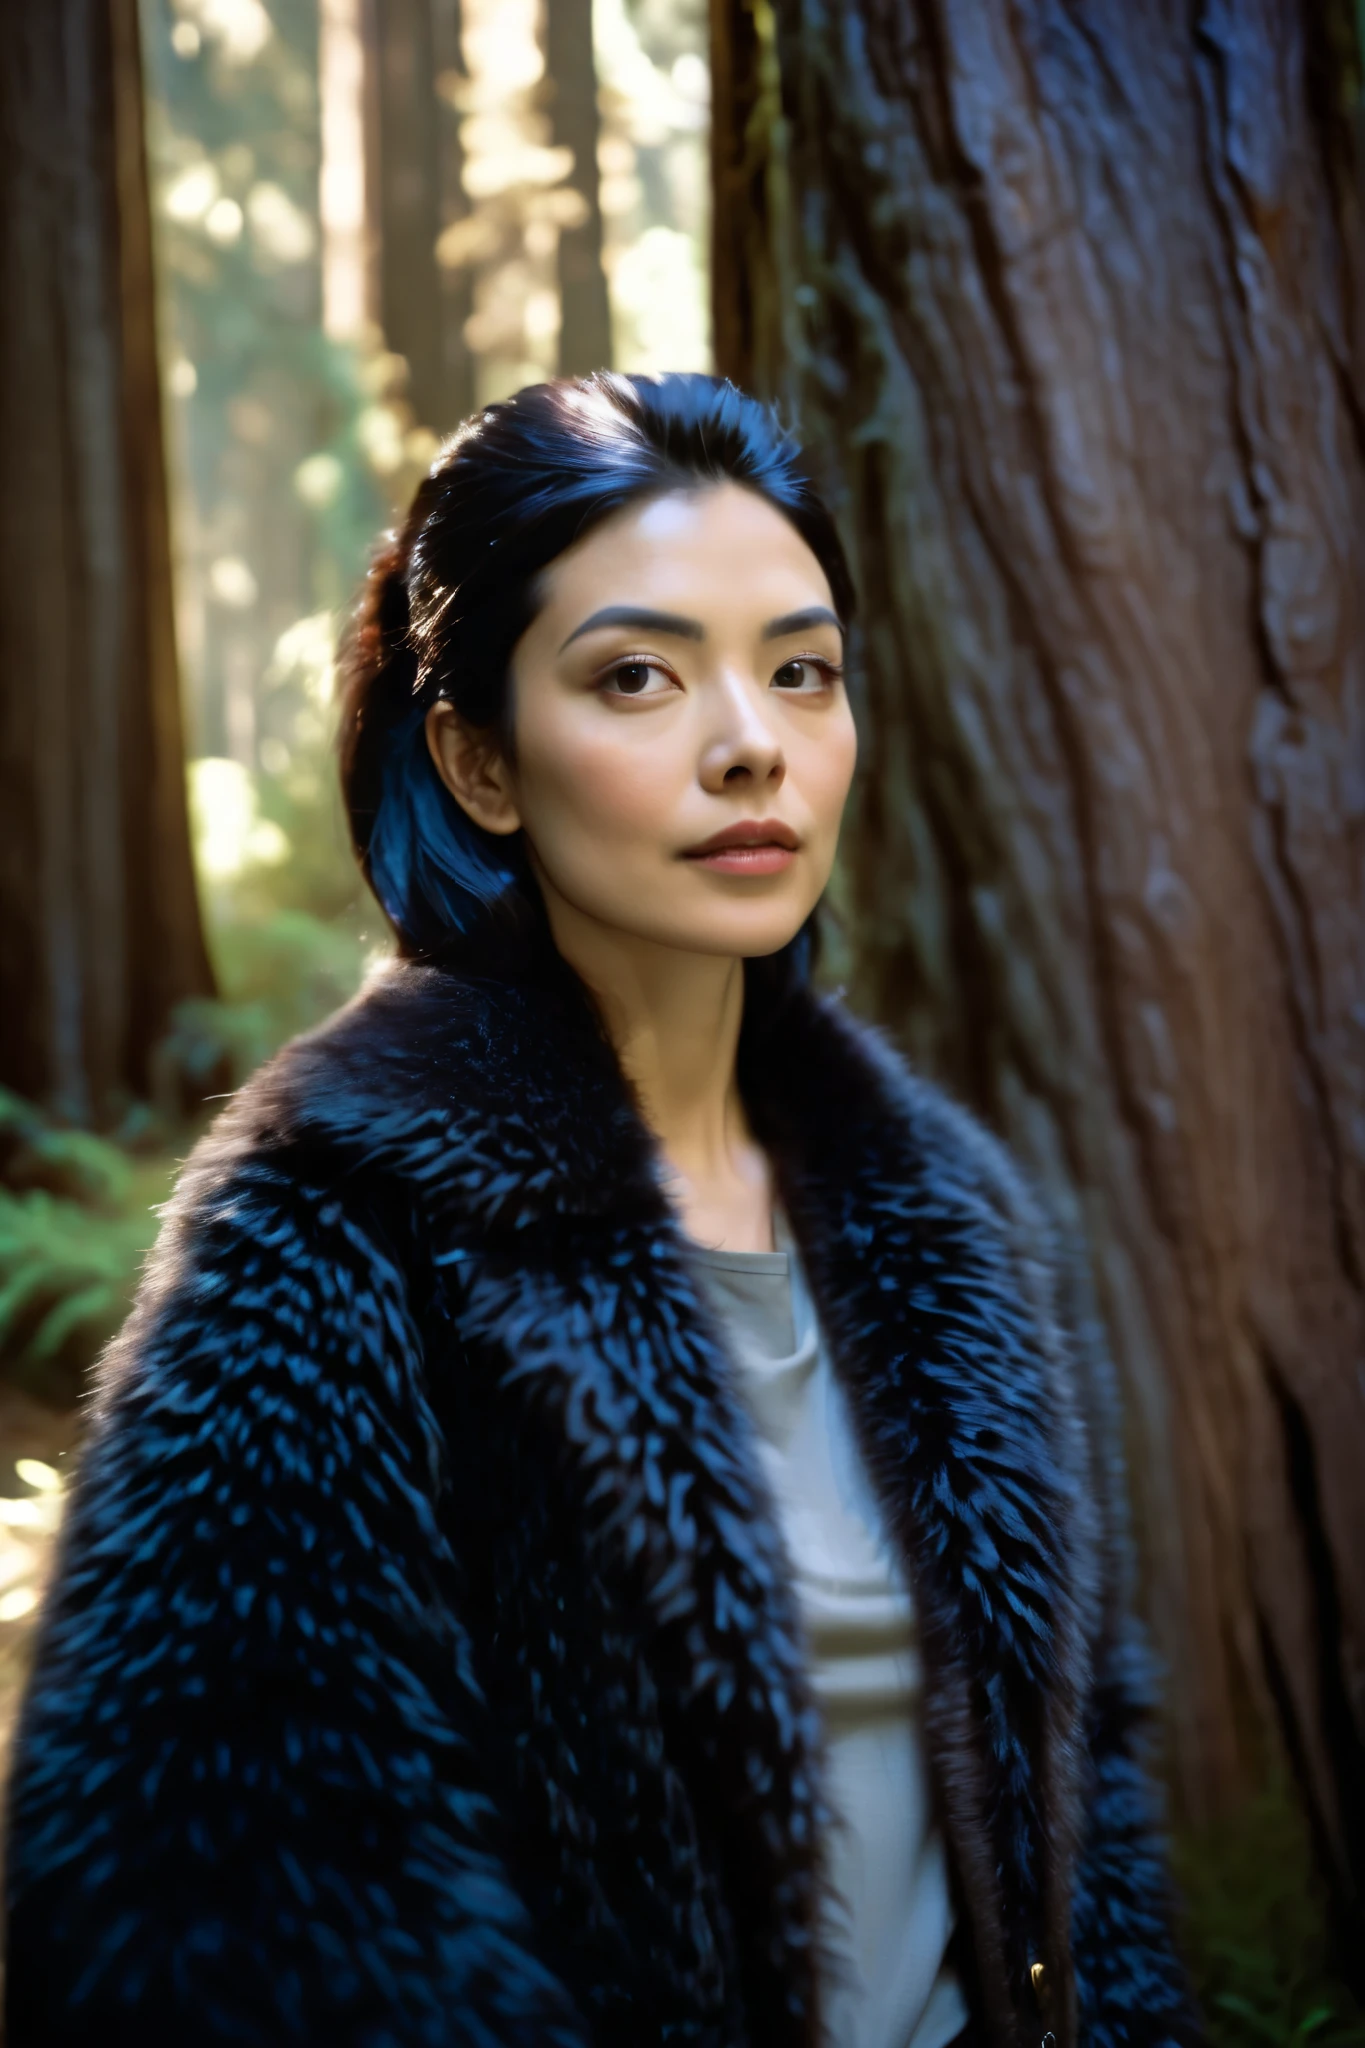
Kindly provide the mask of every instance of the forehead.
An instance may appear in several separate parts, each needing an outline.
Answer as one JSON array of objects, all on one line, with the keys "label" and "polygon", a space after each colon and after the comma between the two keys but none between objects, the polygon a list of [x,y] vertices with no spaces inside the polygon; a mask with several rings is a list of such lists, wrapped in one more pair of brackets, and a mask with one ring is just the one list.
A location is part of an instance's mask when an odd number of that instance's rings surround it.
[{"label": "forehead", "polygon": [[767,617],[814,604],[832,605],[829,583],[813,551],[781,513],[756,493],[730,481],[670,492],[614,514],[548,567],[543,584],[544,609],[559,618],[613,603],[649,603],[704,619],[728,612]]}]

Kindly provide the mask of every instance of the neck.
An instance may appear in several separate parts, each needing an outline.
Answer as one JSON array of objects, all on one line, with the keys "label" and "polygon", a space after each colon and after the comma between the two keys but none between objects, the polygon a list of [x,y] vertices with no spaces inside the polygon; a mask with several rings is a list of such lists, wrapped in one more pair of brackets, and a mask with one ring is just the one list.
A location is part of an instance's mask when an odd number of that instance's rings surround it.
[{"label": "neck", "polygon": [[557,949],[592,991],[624,1072],[661,1147],[684,1224],[701,1241],[737,1249],[766,1249],[771,1243],[771,1199],[767,1163],[750,1136],[737,1083],[736,1056],[743,1015],[744,969],[741,959],[687,952],[607,928],[546,891],[547,907]]}]

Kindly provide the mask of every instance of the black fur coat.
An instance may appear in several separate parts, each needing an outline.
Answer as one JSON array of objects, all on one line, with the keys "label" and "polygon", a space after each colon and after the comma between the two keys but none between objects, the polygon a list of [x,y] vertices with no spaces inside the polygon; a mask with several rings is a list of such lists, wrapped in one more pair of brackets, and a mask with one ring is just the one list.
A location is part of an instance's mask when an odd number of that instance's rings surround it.
[{"label": "black fur coat", "polygon": [[[820,1749],[789,1578],[749,1427],[658,1178],[650,1140],[576,983],[473,984],[439,968],[399,965],[245,1088],[190,1160],[130,1321],[107,1357],[19,1736],[10,1812],[8,2048],[278,2048],[808,2047],[817,2040]],[[994,1142],[833,1006],[804,993],[741,1052],[749,1115],[771,1155],[880,1496],[915,1592],[927,1674],[925,1733],[960,1902],[962,1971],[983,2043],[1154,2047],[1198,2038],[1170,1940],[1165,1878],[1137,1747],[1146,1704],[1143,1660],[1125,1613],[1126,1567],[1098,1373],[1059,1315],[1057,1270],[1035,1207]]]}]

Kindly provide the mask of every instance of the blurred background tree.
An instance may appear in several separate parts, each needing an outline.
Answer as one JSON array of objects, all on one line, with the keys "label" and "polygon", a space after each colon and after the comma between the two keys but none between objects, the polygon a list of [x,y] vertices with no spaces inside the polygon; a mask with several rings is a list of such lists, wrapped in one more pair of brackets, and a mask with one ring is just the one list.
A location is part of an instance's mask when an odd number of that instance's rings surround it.
[{"label": "blurred background tree", "polygon": [[[464,329],[472,308],[470,272],[441,263],[437,249],[443,229],[469,217],[469,202],[463,187],[464,160],[455,98],[467,77],[462,50],[460,0],[366,0],[360,9],[359,68],[349,74],[362,80],[367,215],[375,226],[365,258],[374,268],[373,313],[387,344],[407,365],[407,393],[417,419],[444,431],[464,417],[474,404],[473,360]],[[348,33],[347,0],[326,0],[323,32],[340,41]],[[351,329],[351,338],[363,331],[363,297],[360,323]]]},{"label": "blurred background tree", "polygon": [[18,16],[0,46],[0,275],[7,312],[0,326],[0,623],[7,681],[0,697],[0,1082],[74,1121],[117,1122],[149,1087],[152,1057],[178,1003],[213,988],[197,908],[187,825],[142,112],[141,66],[135,0],[65,0]]},{"label": "blurred background tree", "polygon": [[1055,0],[718,0],[714,10],[715,319],[719,367],[796,414],[839,507],[865,609],[858,656],[869,744],[845,853],[846,970],[858,1001],[1007,1137],[1047,1183],[1066,1227],[1090,1251],[1089,1280],[1123,1379],[1148,1608],[1167,1674],[1171,1775],[1184,1816],[1206,1822],[1240,1810],[1276,1755],[1289,1758],[1340,1920],[1343,1965],[1365,1980],[1365,929],[1361,856],[1365,721],[1365,247],[1354,141],[1360,72],[1349,13],[1279,1],[1185,13]]},{"label": "blurred background tree", "polygon": [[570,155],[569,188],[581,199],[582,220],[561,225],[556,253],[560,316],[557,368],[563,375],[582,375],[612,360],[611,320],[606,277],[602,265],[603,239],[598,156],[600,137],[597,79],[592,32],[593,0],[545,0],[546,66],[554,142]]}]

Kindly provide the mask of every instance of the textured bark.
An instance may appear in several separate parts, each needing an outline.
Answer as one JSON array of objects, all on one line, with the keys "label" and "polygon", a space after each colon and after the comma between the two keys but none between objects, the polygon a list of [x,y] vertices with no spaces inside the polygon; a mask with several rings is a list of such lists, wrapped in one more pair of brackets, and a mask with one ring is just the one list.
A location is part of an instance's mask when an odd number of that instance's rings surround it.
[{"label": "textured bark", "polygon": [[[777,0],[716,0],[716,166],[751,202],[717,223],[716,322],[724,371],[787,399],[831,482],[863,595],[864,769],[846,847],[851,972],[861,1002],[896,1028],[919,1062],[985,1111],[1047,1182],[1064,1222],[1081,1233],[1126,1392],[1133,1484],[1153,1628],[1169,1671],[1172,1774],[1187,1814],[1226,1807],[1262,1765],[1268,1730],[1288,1739],[1343,1903],[1357,1902],[1365,1840],[1365,805],[1365,262],[1317,14],[1281,0],[1176,9],[1116,0]],[[782,98],[763,116],[764,67],[776,64]]]},{"label": "textured bark", "polygon": [[442,269],[435,249],[441,229],[468,209],[461,184],[462,159],[455,111],[437,91],[438,79],[461,70],[459,0],[364,0],[362,20],[366,52],[366,177],[375,262],[374,301],[387,345],[408,362],[410,400],[420,422],[441,433],[454,427],[473,407],[473,365],[463,332],[471,307],[469,273]]},{"label": "textured bark", "polygon": [[583,200],[586,211],[581,225],[561,228],[558,247],[558,276],[561,304],[558,368],[563,375],[580,375],[611,365],[612,355],[609,300],[602,260],[603,237],[597,156],[599,123],[592,29],[592,0],[545,0],[546,59],[554,144],[573,151],[572,185]]},{"label": "textured bark", "polygon": [[55,0],[14,14],[0,48],[0,293],[6,310],[0,333],[0,634],[6,668],[0,692],[0,1082],[81,1118],[114,1114],[122,1094],[146,1091],[149,1053],[179,999],[212,991],[190,859],[173,617],[135,0]]},{"label": "textured bark", "polygon": [[782,301],[792,241],[785,215],[786,146],[774,36],[768,0],[709,0],[711,67],[711,251],[713,344],[717,367],[743,384],[771,389],[787,382],[790,371],[782,328]]}]

